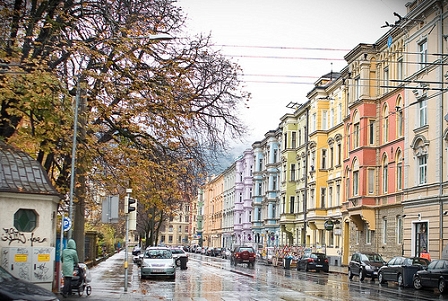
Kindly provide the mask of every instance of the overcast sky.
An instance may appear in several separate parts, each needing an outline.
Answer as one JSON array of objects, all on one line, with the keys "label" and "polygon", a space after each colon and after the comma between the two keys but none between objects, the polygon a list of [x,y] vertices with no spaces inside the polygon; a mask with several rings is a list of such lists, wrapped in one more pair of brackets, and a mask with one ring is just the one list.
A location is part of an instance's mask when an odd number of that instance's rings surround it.
[{"label": "overcast sky", "polygon": [[243,70],[245,90],[253,94],[248,109],[243,110],[241,116],[251,131],[244,144],[238,144],[238,149],[250,148],[252,143],[263,139],[266,132],[277,129],[283,115],[293,111],[285,107],[290,102],[304,103],[307,94],[313,87],[313,83],[321,76],[331,71],[338,72],[347,65],[342,57],[360,43],[374,43],[391,28],[380,28],[387,21],[391,24],[398,19],[392,14],[396,12],[403,16],[406,15],[406,0],[228,0],[178,0],[177,5],[181,7],[188,17],[187,24],[190,34],[200,33],[211,34],[213,41],[224,55],[241,66]]}]

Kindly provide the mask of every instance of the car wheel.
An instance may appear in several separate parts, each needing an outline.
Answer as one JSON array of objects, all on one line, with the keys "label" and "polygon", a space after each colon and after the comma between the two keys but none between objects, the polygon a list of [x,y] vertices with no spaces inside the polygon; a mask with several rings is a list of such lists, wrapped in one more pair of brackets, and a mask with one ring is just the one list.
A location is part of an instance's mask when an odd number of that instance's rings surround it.
[{"label": "car wheel", "polygon": [[447,289],[445,281],[442,279],[440,279],[438,284],[438,288],[439,292],[443,295],[447,293]]},{"label": "car wheel", "polygon": [[413,281],[414,288],[417,290],[423,289],[422,288],[421,280],[419,276],[416,276]]},{"label": "car wheel", "polygon": [[384,284],[385,282],[383,278],[383,274],[381,271],[378,275],[378,280],[380,284]]},{"label": "car wheel", "polygon": [[403,278],[402,274],[398,274],[397,283],[398,281],[398,286],[401,286],[399,287],[403,286]]},{"label": "car wheel", "polygon": [[178,260],[177,258],[175,262],[177,267],[180,267],[181,265],[181,260],[179,257]]},{"label": "car wheel", "polygon": [[361,282],[362,281],[365,279],[365,274],[363,269],[362,268],[359,272],[359,276]]},{"label": "car wheel", "polygon": [[348,273],[349,280],[352,280],[354,275],[353,274],[351,268],[350,270],[349,268]]}]

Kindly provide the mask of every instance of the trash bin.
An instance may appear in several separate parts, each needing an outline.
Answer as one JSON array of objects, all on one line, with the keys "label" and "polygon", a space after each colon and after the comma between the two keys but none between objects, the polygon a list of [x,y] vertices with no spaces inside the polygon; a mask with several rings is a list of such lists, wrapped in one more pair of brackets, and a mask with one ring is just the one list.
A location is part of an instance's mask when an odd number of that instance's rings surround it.
[{"label": "trash bin", "polygon": [[421,270],[421,267],[417,266],[403,266],[403,276],[402,274],[403,280],[403,286],[405,287],[409,287],[413,286],[413,277],[415,273],[419,270]]},{"label": "trash bin", "polygon": [[180,257],[180,261],[181,263],[180,268],[181,270],[185,270],[187,269],[187,265],[188,257]]},{"label": "trash bin", "polygon": [[291,263],[292,259],[291,257],[285,257],[283,263],[284,269],[288,269],[289,271]]}]

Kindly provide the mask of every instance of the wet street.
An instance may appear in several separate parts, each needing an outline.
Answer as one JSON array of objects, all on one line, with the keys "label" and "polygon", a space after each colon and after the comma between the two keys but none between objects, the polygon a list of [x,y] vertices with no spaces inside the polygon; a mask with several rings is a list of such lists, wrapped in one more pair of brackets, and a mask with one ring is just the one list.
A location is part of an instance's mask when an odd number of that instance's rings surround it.
[{"label": "wet street", "polygon": [[[129,263],[128,290],[124,293],[124,252],[122,251],[96,266],[90,269],[92,293],[89,297],[84,293],[81,297],[74,295],[64,300],[72,300],[87,299],[91,301],[102,300],[194,300],[207,301],[230,300],[343,300],[448,300],[448,296],[442,296],[436,292],[431,290],[418,291],[413,288],[400,288],[395,284],[379,285],[377,281],[373,282],[369,280],[361,282],[356,277],[350,281],[345,273],[321,273],[298,271],[294,269],[286,270],[281,267],[275,267],[258,264],[250,268],[244,265],[232,266],[228,260],[189,253],[188,270],[176,270],[176,280],[162,279],[140,279],[139,270],[135,264]],[[132,255],[128,256],[132,261]]]}]

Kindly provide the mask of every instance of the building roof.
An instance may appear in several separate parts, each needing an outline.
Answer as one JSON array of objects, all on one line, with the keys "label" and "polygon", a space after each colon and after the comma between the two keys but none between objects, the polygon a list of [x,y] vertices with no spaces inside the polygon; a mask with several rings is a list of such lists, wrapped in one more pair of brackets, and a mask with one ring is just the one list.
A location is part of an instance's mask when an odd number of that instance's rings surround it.
[{"label": "building roof", "polygon": [[40,164],[26,153],[17,149],[12,146],[0,141],[0,192],[13,192],[35,194],[56,195],[60,195],[51,183],[46,173]]}]

